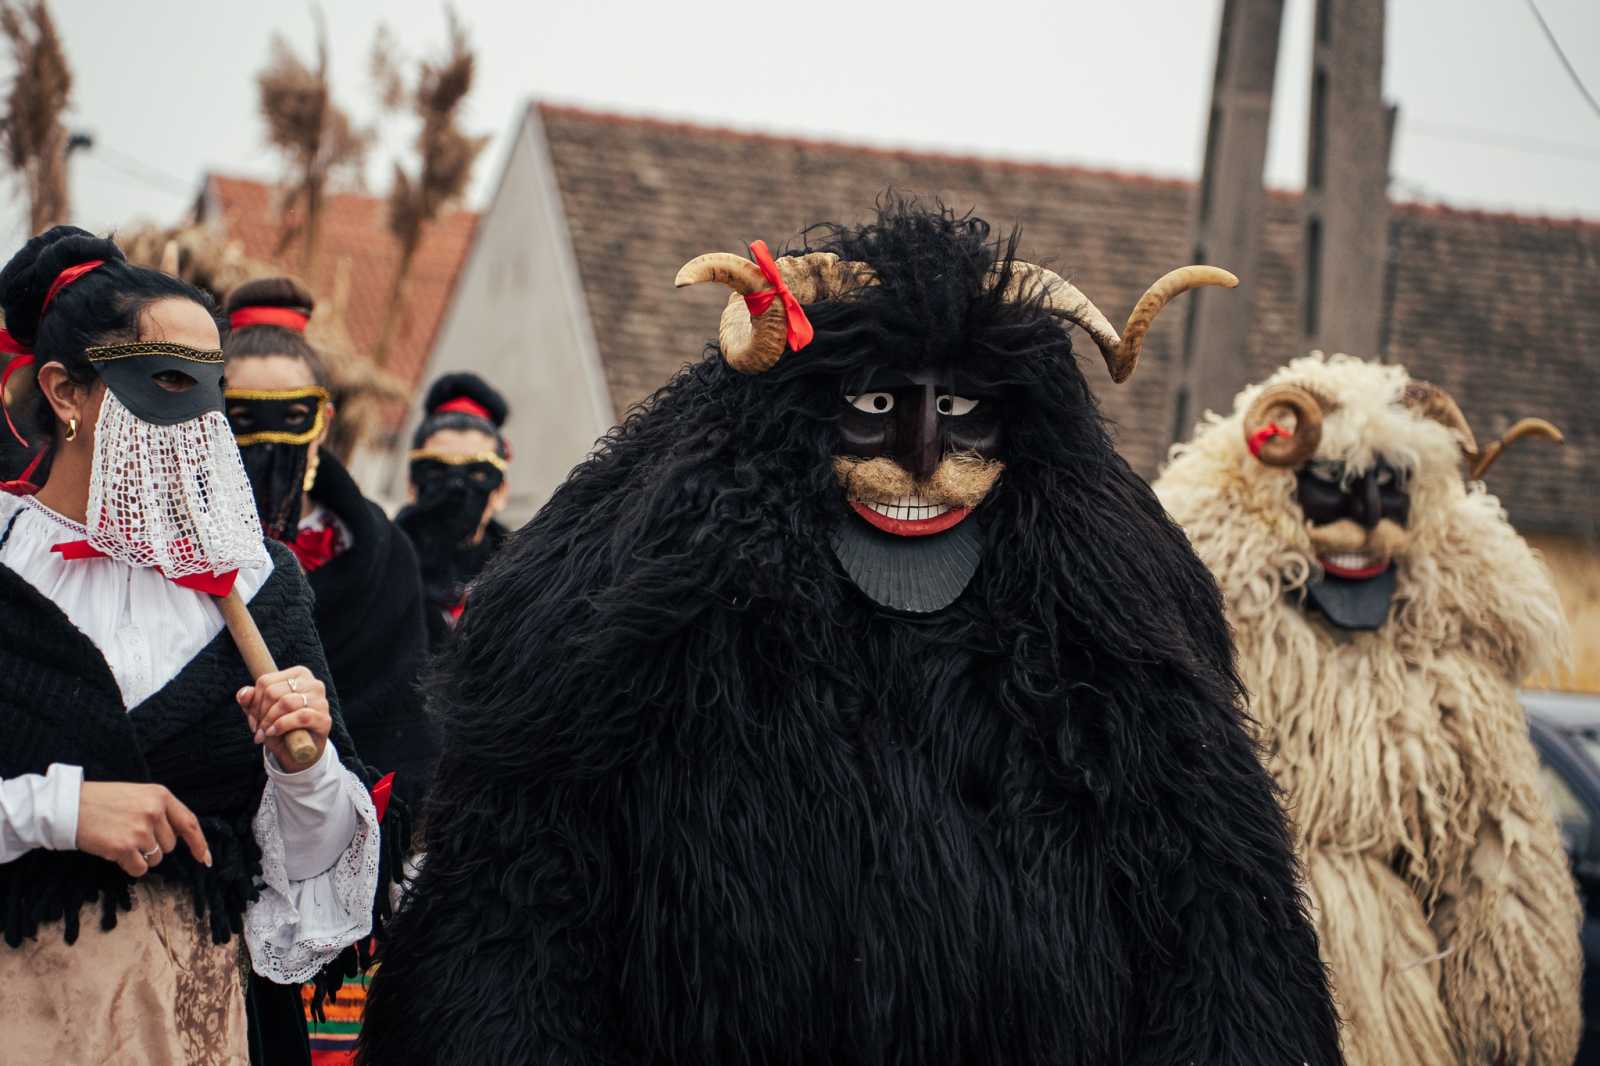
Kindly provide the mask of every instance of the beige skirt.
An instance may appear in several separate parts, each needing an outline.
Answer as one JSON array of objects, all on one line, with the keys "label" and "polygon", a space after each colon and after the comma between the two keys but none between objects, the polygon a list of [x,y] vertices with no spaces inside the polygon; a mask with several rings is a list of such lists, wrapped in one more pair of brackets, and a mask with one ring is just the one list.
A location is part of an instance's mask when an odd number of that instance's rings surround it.
[{"label": "beige skirt", "polygon": [[72,947],[63,943],[61,923],[52,923],[15,951],[0,943],[0,1063],[135,1066],[179,1064],[186,1066],[247,1066],[248,1046],[239,938],[215,946],[184,890],[141,881],[134,889],[132,911],[119,913],[117,927],[108,933],[100,930],[97,907],[84,907],[79,938]]}]

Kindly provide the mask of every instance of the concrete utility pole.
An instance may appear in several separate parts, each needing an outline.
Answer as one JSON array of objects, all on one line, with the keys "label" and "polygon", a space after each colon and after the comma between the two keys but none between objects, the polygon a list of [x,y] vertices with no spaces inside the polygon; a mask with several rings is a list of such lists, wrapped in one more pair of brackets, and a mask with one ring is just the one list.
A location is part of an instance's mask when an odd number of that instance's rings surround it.
[{"label": "concrete utility pole", "polygon": [[1234,291],[1200,290],[1190,294],[1181,368],[1175,379],[1173,439],[1187,439],[1197,418],[1207,410],[1226,411],[1235,393],[1246,383],[1245,348],[1253,315],[1258,260],[1266,203],[1263,176],[1284,0],[1225,0],[1221,21],[1204,160],[1193,228],[1194,262],[1219,265],[1241,276],[1241,287]]},{"label": "concrete utility pole", "polygon": [[1316,0],[1300,297],[1300,325],[1306,348],[1338,351],[1369,358],[1380,354],[1389,216],[1387,194],[1390,146],[1394,112],[1382,99],[1385,0]]}]

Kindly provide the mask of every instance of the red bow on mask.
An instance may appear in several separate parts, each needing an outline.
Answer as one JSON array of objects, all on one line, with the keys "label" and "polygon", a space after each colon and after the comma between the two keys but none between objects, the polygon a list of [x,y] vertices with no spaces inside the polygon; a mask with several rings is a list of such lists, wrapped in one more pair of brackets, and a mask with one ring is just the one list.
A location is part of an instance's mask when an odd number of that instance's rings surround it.
[{"label": "red bow on mask", "polygon": [[752,317],[758,317],[769,309],[774,299],[781,299],[785,310],[787,343],[790,350],[796,352],[807,346],[814,339],[814,330],[798,301],[784,280],[775,260],[765,242],[758,240],[749,245],[753,260],[773,288],[744,296],[744,300]]}]

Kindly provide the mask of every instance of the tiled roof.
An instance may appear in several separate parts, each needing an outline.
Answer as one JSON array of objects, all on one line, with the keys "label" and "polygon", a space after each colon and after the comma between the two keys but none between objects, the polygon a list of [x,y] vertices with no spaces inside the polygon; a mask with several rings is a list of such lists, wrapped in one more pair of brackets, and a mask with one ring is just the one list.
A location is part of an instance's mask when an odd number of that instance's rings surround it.
[{"label": "tiled roof", "polygon": [[[1147,284],[1188,257],[1191,183],[1073,167],[889,150],[739,132],[538,105],[611,394],[621,412],[701,353],[727,296],[709,286],[678,292],[670,282],[680,264],[703,251],[741,251],[756,237],[778,248],[808,222],[861,222],[885,188],[938,196],[955,208],[971,207],[997,227],[1021,223],[1023,256],[1049,264],[1079,285],[1114,321],[1125,315]],[[1402,204],[1395,209],[1389,352],[1392,358],[1452,391],[1483,440],[1525,415],[1543,415],[1567,429],[1569,444],[1561,451],[1533,442],[1511,450],[1489,478],[1524,528],[1592,535],[1600,518],[1600,496],[1586,484],[1587,459],[1600,447],[1600,421],[1591,413],[1600,375],[1600,223],[1488,214]],[[1243,280],[1255,288],[1255,323],[1237,384],[1256,379],[1303,351],[1296,315],[1300,233],[1297,196],[1272,193],[1257,277]],[[1167,374],[1180,354],[1182,315],[1175,306],[1152,329],[1136,377],[1113,387],[1094,358],[1087,372],[1119,430],[1119,447],[1138,470],[1153,476],[1171,436],[1174,416]]]},{"label": "tiled roof", "polygon": [[[337,194],[327,197],[314,261],[309,270],[301,269],[297,242],[280,255],[277,251],[285,227],[294,220],[279,213],[280,193],[274,185],[242,178],[210,174],[201,208],[220,211],[220,218],[201,218],[203,222],[219,224],[228,239],[239,241],[246,257],[282,263],[284,271],[300,275],[319,293],[335,293],[340,287],[336,280],[342,269],[348,276],[348,293],[344,307],[345,326],[353,342],[368,355],[376,352],[400,255],[398,243],[388,229],[385,199],[359,194]],[[404,302],[385,365],[409,385],[416,386],[471,242],[478,215],[468,211],[448,211],[426,227],[406,284]]]}]

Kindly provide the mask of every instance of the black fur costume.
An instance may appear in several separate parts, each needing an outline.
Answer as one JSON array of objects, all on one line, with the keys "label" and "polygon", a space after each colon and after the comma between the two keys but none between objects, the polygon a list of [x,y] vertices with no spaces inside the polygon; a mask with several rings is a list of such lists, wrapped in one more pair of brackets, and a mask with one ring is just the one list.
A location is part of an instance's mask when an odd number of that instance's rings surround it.
[{"label": "black fur costume", "polygon": [[[872,265],[881,285],[807,307],[818,340],[762,376],[738,375],[712,350],[629,416],[487,568],[431,686],[445,734],[420,879],[398,917],[368,1001],[361,1061],[375,1063],[877,1063],[1337,1064],[1335,1018],[1274,793],[1244,730],[1217,588],[1148,489],[1116,453],[1061,322],[1032,304],[1004,304],[991,273],[998,249],[981,221],[891,205],[873,227],[825,233],[823,248]],[[883,362],[958,364],[1007,384],[1005,475],[979,511],[988,544],[978,575],[950,609],[915,620],[872,606],[842,574],[826,533],[844,514],[831,464],[834,413],[850,379]]]}]

